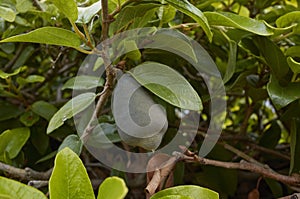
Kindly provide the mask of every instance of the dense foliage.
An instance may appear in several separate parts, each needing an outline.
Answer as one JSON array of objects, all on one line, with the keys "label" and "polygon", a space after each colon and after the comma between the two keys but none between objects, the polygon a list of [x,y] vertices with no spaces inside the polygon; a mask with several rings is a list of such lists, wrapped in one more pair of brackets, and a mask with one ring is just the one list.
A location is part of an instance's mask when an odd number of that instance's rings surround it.
[{"label": "dense foliage", "polygon": [[[300,0],[294,0],[111,0],[107,1],[83,0],[1,0],[0,5],[0,127],[0,198],[47,198],[47,193],[53,198],[109,198],[141,198],[145,197],[144,188],[148,191],[147,197],[166,187],[173,187],[156,193],[152,198],[217,198],[217,192],[220,198],[276,198],[300,192],[300,78]],[[180,41],[192,39],[198,42],[210,55],[221,73],[226,92],[227,113],[219,141],[205,159],[194,154],[199,150],[211,120],[210,97],[204,80],[200,73],[182,57],[167,51],[156,49],[139,49],[136,43],[129,40],[120,42],[128,53],[118,57],[110,66],[105,59],[105,44],[102,51],[95,49],[102,41],[121,32],[150,26],[154,32],[162,28],[171,29],[179,33],[172,35]],[[88,115],[80,134],[73,118],[95,102],[99,104],[94,113],[101,127],[99,131],[121,148],[137,152],[144,152],[167,144],[174,137],[182,116],[188,112],[181,112],[179,108],[197,111],[201,111],[198,132],[188,151],[181,155],[170,169],[163,170],[159,180],[152,180],[160,174],[147,173],[148,181],[145,174],[127,173],[106,167],[90,154],[84,144],[88,130],[93,124],[93,117]],[[145,89],[154,101],[161,104],[167,111],[168,127],[162,140],[150,145],[137,141],[136,147],[129,146],[130,142],[118,134],[110,101],[116,76],[119,71],[127,72],[140,83],[156,81],[167,87],[144,84]],[[103,58],[94,65],[94,71],[105,70],[106,74],[99,79],[92,76],[75,77],[85,58],[92,53]],[[172,47],[193,58],[193,49],[189,42],[178,43],[174,40]],[[158,156],[150,161],[154,166],[163,160],[171,161],[172,157]],[[15,179],[36,187],[32,188],[10,179]],[[72,98],[73,91],[86,91]],[[149,105],[145,103],[135,109],[140,110]],[[161,186],[152,190],[152,184]],[[171,86],[177,83],[182,86]],[[98,191],[99,184],[104,180]],[[96,89],[95,93],[88,91]]]}]

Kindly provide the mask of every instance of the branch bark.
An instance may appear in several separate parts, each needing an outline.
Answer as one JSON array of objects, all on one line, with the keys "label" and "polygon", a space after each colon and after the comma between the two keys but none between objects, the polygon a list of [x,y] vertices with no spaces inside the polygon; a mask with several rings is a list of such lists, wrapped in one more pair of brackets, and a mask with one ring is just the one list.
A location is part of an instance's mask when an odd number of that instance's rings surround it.
[{"label": "branch bark", "polygon": [[17,168],[7,164],[0,162],[0,170],[7,173],[8,174],[14,178],[15,178],[26,181],[35,180],[47,180],[50,178],[52,171],[52,169],[47,170],[49,171],[42,172],[36,171],[32,169],[27,167],[24,169]]}]

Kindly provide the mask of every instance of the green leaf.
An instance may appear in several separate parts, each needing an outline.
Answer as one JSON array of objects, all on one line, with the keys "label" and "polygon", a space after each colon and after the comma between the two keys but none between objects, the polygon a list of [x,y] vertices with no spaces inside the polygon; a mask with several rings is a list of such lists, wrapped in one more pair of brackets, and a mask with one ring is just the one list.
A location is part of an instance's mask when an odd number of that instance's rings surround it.
[{"label": "green leaf", "polygon": [[146,62],[139,65],[129,72],[136,80],[146,88],[156,95],[169,103],[173,105],[184,109],[195,110],[197,111],[202,110],[202,103],[200,98],[197,93],[194,89],[184,77],[176,71],[168,66],[155,62]]},{"label": "green leaf", "polygon": [[13,180],[0,176],[0,185],[1,183],[0,190],[0,198],[3,199],[7,198],[14,199],[47,199],[47,198],[42,192],[37,189],[27,185],[21,183],[17,181]]},{"label": "green leaf", "polygon": [[78,135],[76,135],[72,134],[72,135],[67,136],[63,141],[61,145],[59,146],[58,151],[58,152],[62,150],[67,147],[71,149],[72,151],[78,155],[82,154],[81,153],[83,144]]},{"label": "green leaf", "polygon": [[86,90],[94,88],[101,86],[103,86],[104,82],[104,79],[102,78],[97,77],[93,76],[81,75],[83,76],[77,76],[70,79],[63,85],[62,90],[68,89],[79,90]]},{"label": "green leaf", "polygon": [[25,13],[34,8],[32,4],[32,1],[28,0],[16,0],[16,7],[17,11],[21,13]]},{"label": "green leaf", "polygon": [[[198,63],[199,60],[198,60],[190,39],[185,35],[178,31],[172,31],[172,32],[162,29],[157,31],[157,32],[158,33],[151,37],[152,41],[145,45],[144,47],[147,48],[157,48],[157,46],[162,46],[163,50],[172,51],[170,52],[177,51],[179,55],[183,55],[189,59],[190,59],[196,63]],[[161,55],[167,58],[165,59],[170,59],[164,55]],[[160,51],[160,55],[162,54]]]},{"label": "green leaf", "polygon": [[176,9],[170,5],[164,5],[160,7],[158,11],[158,16],[161,21],[161,24],[167,23],[174,19],[174,18],[176,14]]},{"label": "green leaf", "polygon": [[29,83],[33,83],[42,82],[45,80],[45,77],[37,75],[30,75],[26,78],[20,77],[21,76],[17,77],[17,82],[18,84],[23,86],[24,85]]},{"label": "green leaf", "polygon": [[288,48],[285,54],[287,56],[296,57],[300,57],[300,53],[299,55],[300,50],[300,46],[292,46]]},{"label": "green leaf", "polygon": [[4,101],[0,101],[0,121],[9,120],[7,119],[15,118],[19,115],[21,114],[21,110],[16,106]]},{"label": "green leaf", "polygon": [[80,23],[85,24],[89,23],[92,18],[102,9],[101,0],[87,7],[78,7],[78,20],[77,18],[76,23]]},{"label": "green leaf", "polygon": [[291,130],[291,134],[290,143],[291,153],[290,170],[289,174],[295,173],[299,173],[300,171],[300,158],[299,154],[300,146],[300,119],[298,118],[294,118],[292,119]]},{"label": "green leaf", "polygon": [[14,22],[14,21],[16,17],[16,12],[10,8],[2,6],[0,6],[0,17],[9,22]]},{"label": "green leaf", "polygon": [[[73,0],[51,0],[51,1],[59,10],[60,11],[72,22],[75,22],[77,20],[78,16],[78,11],[76,2]],[[66,38],[68,38],[67,36]]]},{"label": "green leaf", "polygon": [[163,196],[158,199],[195,199],[193,198],[188,196],[174,195],[166,195],[168,196]]},{"label": "green leaf", "polygon": [[116,125],[114,124],[104,123],[100,123],[94,128],[88,139],[86,143],[87,144],[90,146],[103,148],[110,147],[111,147],[111,143],[114,143],[122,141],[117,131]]},{"label": "green leaf", "polygon": [[96,94],[94,93],[86,93],[79,95],[67,102],[64,106],[59,109],[51,119],[48,126],[47,130],[47,134],[51,133],[53,131],[64,124],[64,122],[85,109],[86,108],[91,104],[93,103],[96,97]]},{"label": "green leaf", "polygon": [[297,24],[294,28],[293,27],[294,33],[300,33],[300,11],[292,11],[294,12],[290,12],[280,17],[276,20],[276,25],[281,28],[288,27],[292,25]]},{"label": "green leaf", "polygon": [[176,195],[185,196],[197,199],[203,198],[208,199],[217,199],[219,198],[218,193],[215,192],[206,188],[203,188],[199,186],[191,185],[181,185],[183,186],[178,186],[170,188],[165,189],[153,195],[150,199],[160,199],[163,197],[170,195]]},{"label": "green leaf", "polygon": [[276,121],[274,121],[271,123],[271,127],[263,133],[263,134],[259,141],[259,145],[264,147],[272,149],[276,147],[281,137],[281,129],[279,125],[278,125]]},{"label": "green leaf", "polygon": [[228,82],[231,78],[235,72],[236,65],[237,49],[237,43],[235,41],[231,40],[229,40],[229,56],[227,65],[226,72],[223,78],[224,83]]},{"label": "green leaf", "polygon": [[74,32],[60,28],[52,27],[43,27],[32,31],[28,33],[18,35],[10,37],[0,41],[0,43],[9,42],[26,42],[37,43],[54,45],[65,46],[75,48],[75,49],[80,47],[81,41],[80,39]]},{"label": "green leaf", "polygon": [[293,73],[298,74],[300,73],[300,63],[295,61],[292,57],[288,57],[287,60],[287,62],[289,66],[293,72]]},{"label": "green leaf", "polygon": [[221,26],[232,27],[254,33],[255,34],[265,36],[269,36],[273,34],[273,32],[271,28],[266,25],[263,21],[260,21],[246,17],[231,13],[227,12],[205,12],[204,14],[206,17],[208,21],[209,25],[216,25]]},{"label": "green leaf", "polygon": [[99,188],[98,195],[97,199],[121,199],[125,198],[126,195],[128,191],[128,189],[123,179],[122,179],[118,177],[108,177],[100,184]]},{"label": "green leaf", "polygon": [[265,59],[267,63],[271,70],[272,74],[274,74],[278,79],[282,79],[287,74],[289,70],[287,62],[285,57],[280,48],[274,43],[269,39],[265,37],[260,37],[258,36],[253,38],[256,45]]},{"label": "green leaf", "polygon": [[28,111],[24,113],[20,116],[20,120],[25,126],[29,127],[36,123],[39,119],[40,117],[33,112],[29,111]]},{"label": "green leaf", "polygon": [[0,78],[5,79],[10,78],[8,77],[14,76],[18,74],[26,69],[26,67],[21,67],[15,70],[14,71],[13,73],[9,73],[3,72],[4,71],[0,70]]},{"label": "green leaf", "polygon": [[280,85],[278,81],[275,77],[271,76],[270,80],[267,86],[267,89],[270,97],[273,103],[277,109],[281,109],[283,107],[300,98],[300,84],[299,82],[295,83],[290,83],[286,86],[284,87]]},{"label": "green leaf", "polygon": [[210,29],[210,27],[206,17],[199,9],[190,3],[186,0],[166,0],[168,3],[180,11],[194,19],[203,29],[207,36],[210,42],[211,40],[212,42],[212,37],[213,35]]},{"label": "green leaf", "polygon": [[50,199],[95,199],[94,194],[91,183],[87,174],[85,167],[80,159],[70,148],[65,148],[59,152],[56,157],[53,172],[51,176],[49,181],[49,185]]},{"label": "green leaf", "polygon": [[10,159],[12,159],[16,157],[19,153],[24,145],[27,141],[30,135],[30,129],[26,127],[21,127],[23,128],[17,128],[9,130],[4,131],[0,136],[0,156],[1,156],[6,152],[7,152]]},{"label": "green leaf", "polygon": [[116,19],[110,26],[110,32],[113,33],[117,32],[121,30],[130,26],[132,29],[135,28],[140,28],[147,24],[148,22],[153,16],[157,8],[158,9],[161,5],[162,4],[155,3],[151,3],[147,2],[149,3],[141,3],[137,5],[133,6],[127,6],[123,8],[116,18]]},{"label": "green leaf", "polygon": [[141,56],[141,54],[137,46],[135,41],[131,40],[124,40],[119,44],[122,45],[124,47],[124,51],[127,52],[126,57],[130,59],[135,61],[140,60]]},{"label": "green leaf", "polygon": [[50,120],[53,115],[57,112],[57,108],[53,105],[47,102],[43,101],[38,101],[33,104],[32,105],[31,110],[38,115],[42,117],[48,121]]}]

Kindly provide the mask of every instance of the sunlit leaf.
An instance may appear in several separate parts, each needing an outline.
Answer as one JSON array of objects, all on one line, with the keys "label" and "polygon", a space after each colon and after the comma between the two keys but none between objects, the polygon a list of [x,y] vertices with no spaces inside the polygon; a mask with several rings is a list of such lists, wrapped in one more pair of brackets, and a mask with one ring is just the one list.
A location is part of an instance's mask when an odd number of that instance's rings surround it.
[{"label": "sunlit leaf", "polygon": [[93,189],[86,170],[81,160],[72,150],[68,148],[64,148],[64,149],[60,151],[57,155],[55,159],[55,163],[53,171],[49,181],[49,185],[50,199],[95,199]]},{"label": "sunlit leaf", "polygon": [[73,32],[65,29],[53,27],[43,27],[34,30],[28,33],[23,34],[10,37],[0,41],[0,43],[9,42],[26,42],[37,43],[55,45],[71,47],[75,48],[79,48],[81,41],[79,37]]},{"label": "sunlit leaf", "polygon": [[0,185],[1,183],[0,190],[0,198],[3,199],[47,199],[47,197],[42,192],[37,189],[27,185],[21,183],[17,181],[0,176]]},{"label": "sunlit leaf", "polygon": [[128,191],[128,189],[123,179],[122,179],[118,177],[108,177],[102,182],[99,188],[98,195],[97,199],[121,199],[125,198],[126,195]]},{"label": "sunlit leaf", "polygon": [[219,198],[218,193],[215,192],[209,189],[200,187],[201,186],[189,185],[181,185],[183,186],[178,186],[170,188],[165,189],[153,195],[150,199],[160,199],[166,196],[171,195],[181,196],[185,196],[193,198],[198,198],[213,199],[217,199]]}]

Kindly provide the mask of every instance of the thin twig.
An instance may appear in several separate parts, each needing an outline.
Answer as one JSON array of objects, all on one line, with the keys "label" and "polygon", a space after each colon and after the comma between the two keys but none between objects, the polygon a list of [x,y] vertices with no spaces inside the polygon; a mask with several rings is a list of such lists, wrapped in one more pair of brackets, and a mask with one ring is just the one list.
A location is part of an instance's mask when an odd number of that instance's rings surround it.
[{"label": "thin twig", "polygon": [[191,162],[196,162],[203,165],[208,165],[220,167],[230,169],[236,169],[250,171],[259,174],[263,175],[262,176],[270,178],[295,187],[300,187],[300,177],[296,175],[292,176],[283,175],[276,172],[267,167],[263,167],[253,163],[248,162],[244,160],[240,161],[239,163],[235,162],[227,162],[209,159],[200,157],[194,154],[186,149],[183,150],[187,151],[183,154],[178,152],[174,152],[174,155],[179,156],[182,161]]}]

